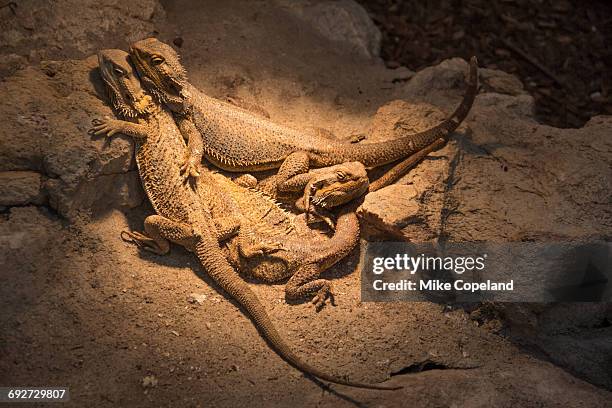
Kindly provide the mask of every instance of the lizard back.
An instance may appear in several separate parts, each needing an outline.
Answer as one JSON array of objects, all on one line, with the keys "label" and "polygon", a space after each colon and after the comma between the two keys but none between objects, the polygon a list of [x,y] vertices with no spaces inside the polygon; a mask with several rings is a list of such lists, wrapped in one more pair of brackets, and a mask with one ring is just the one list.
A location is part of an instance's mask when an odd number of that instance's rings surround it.
[{"label": "lizard back", "polygon": [[200,213],[208,210],[202,204],[197,194],[186,184],[180,174],[180,165],[186,146],[182,136],[177,128],[172,115],[166,111],[158,110],[148,117],[150,131],[149,137],[142,141],[137,141],[136,152],[136,161],[144,189],[156,213],[170,219],[191,224],[197,224],[201,221]]},{"label": "lizard back", "polygon": [[342,144],[280,124],[220,100],[207,96],[190,85],[188,92],[191,98],[193,107],[193,120],[204,141],[204,150],[207,156],[216,166],[229,171],[234,170],[238,167],[242,171],[257,171],[278,168],[288,155],[298,150],[330,149],[334,146]]}]

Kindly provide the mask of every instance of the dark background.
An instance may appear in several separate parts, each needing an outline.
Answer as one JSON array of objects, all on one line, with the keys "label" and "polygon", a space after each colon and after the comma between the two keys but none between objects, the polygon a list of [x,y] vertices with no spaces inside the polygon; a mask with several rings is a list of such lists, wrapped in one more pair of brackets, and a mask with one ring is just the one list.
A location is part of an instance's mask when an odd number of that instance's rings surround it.
[{"label": "dark background", "polygon": [[426,1],[358,0],[367,10],[383,34],[381,55],[389,67],[406,66],[412,70],[418,70],[454,56],[460,56],[466,59],[473,55],[477,56],[482,67],[495,68],[517,75],[536,100],[536,115],[541,122],[558,127],[580,127],[592,116],[600,114],[612,114],[612,102],[610,95],[612,88],[612,1],[527,0],[434,0]]}]

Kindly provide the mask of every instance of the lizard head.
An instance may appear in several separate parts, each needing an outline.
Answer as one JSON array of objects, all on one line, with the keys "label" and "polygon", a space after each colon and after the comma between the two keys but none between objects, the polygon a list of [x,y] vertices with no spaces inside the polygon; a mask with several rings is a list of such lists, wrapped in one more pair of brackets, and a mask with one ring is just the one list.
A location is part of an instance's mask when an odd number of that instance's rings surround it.
[{"label": "lizard head", "polygon": [[179,56],[173,48],[155,38],[147,38],[131,44],[130,53],[133,61],[145,85],[148,89],[162,103],[180,104],[183,98],[182,93],[184,87],[187,83],[187,79],[185,70],[179,61]]},{"label": "lizard head", "polygon": [[364,194],[367,190],[369,186],[369,179],[365,168],[363,164],[359,162],[349,162],[318,170],[319,174],[315,175],[307,187],[309,190],[310,201],[316,206],[326,208],[330,208],[342,205]]},{"label": "lizard head", "polygon": [[98,52],[99,69],[109,95],[110,102],[117,113],[126,118],[134,118],[149,113],[152,106],[151,97],[144,92],[139,81],[135,71],[129,61],[129,56],[126,52],[116,49],[107,49]]}]

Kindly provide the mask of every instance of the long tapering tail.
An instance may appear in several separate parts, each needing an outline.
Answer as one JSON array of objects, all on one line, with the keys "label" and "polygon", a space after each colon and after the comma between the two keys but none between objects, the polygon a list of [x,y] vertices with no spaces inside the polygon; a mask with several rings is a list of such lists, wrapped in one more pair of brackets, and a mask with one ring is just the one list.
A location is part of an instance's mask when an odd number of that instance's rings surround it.
[{"label": "long tapering tail", "polygon": [[462,101],[452,114],[439,125],[421,132],[404,136],[394,140],[374,143],[354,144],[346,147],[339,160],[344,161],[359,161],[368,167],[375,167],[394,162],[412,155],[431,145],[438,139],[447,140],[452,132],[457,129],[469,112],[472,106],[478,90],[478,67],[476,57],[471,57],[469,65],[469,73],[466,91]]},{"label": "long tapering tail", "polygon": [[403,387],[390,387],[373,384],[359,383],[341,379],[325,373],[301,360],[290,348],[277,331],[260,301],[255,294],[231,266],[224,256],[217,242],[211,237],[202,237],[195,247],[195,252],[206,271],[214,280],[220,286],[246,310],[254,321],[256,326],[276,351],[288,362],[298,369],[322,380],[344,385],[362,388],[381,390],[395,390]]}]

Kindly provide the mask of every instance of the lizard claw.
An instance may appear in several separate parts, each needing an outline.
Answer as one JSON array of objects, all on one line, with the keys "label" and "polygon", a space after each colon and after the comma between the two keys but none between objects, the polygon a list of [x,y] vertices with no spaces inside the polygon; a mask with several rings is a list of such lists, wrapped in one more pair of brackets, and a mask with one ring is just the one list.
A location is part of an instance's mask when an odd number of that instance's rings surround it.
[{"label": "lizard claw", "polygon": [[125,230],[120,232],[120,236],[123,241],[134,244],[140,248],[144,246],[146,241],[151,239],[141,233],[136,231],[129,231]]},{"label": "lizard claw", "polygon": [[101,119],[95,118],[91,120],[92,127],[87,132],[90,136],[96,135],[97,130],[103,126],[105,124],[104,123]]},{"label": "lizard claw", "polygon": [[288,225],[287,225],[285,229],[285,233],[288,235],[294,231],[296,229],[294,224],[292,223]]},{"label": "lizard claw", "polygon": [[201,176],[199,164],[194,162],[188,157],[183,164],[180,169],[180,174],[184,177],[184,181],[187,182],[190,177],[196,178]]},{"label": "lizard claw", "polygon": [[335,222],[330,217],[324,216],[319,214],[318,216],[327,224],[332,231],[335,231]]},{"label": "lizard claw", "polygon": [[[305,212],[305,220],[307,224],[314,223],[321,221],[325,222],[325,224],[332,230],[330,231],[335,231],[335,222],[331,217],[321,213],[321,212],[316,210],[316,207],[311,207],[311,210]],[[308,217],[311,213],[314,217]]]},{"label": "lizard claw", "polygon": [[122,121],[112,119],[108,117],[103,118],[105,119],[96,119],[98,118],[92,120],[92,128],[88,130],[88,134],[98,136],[104,134],[108,137],[110,137],[117,133],[124,131],[123,130]]},{"label": "lizard claw", "polygon": [[276,252],[282,250],[284,250],[283,244],[281,242],[275,241],[277,242],[265,243],[267,244],[262,244],[261,249],[262,253],[264,254],[268,254]]},{"label": "lizard claw", "polygon": [[124,230],[120,234],[121,239],[125,242],[135,244],[138,248],[152,252],[159,255],[163,255],[164,251],[160,248],[154,240],[146,235],[136,231],[129,231]]},{"label": "lizard claw", "polygon": [[317,292],[316,296],[312,299],[311,303],[314,304],[316,310],[319,311],[326,305],[328,298],[332,306],[336,306],[334,294],[331,288],[331,284],[327,281],[324,286]]},{"label": "lizard claw", "polygon": [[368,137],[364,134],[363,133],[359,134],[352,134],[349,140],[350,143],[358,143],[366,139]]},{"label": "lizard claw", "polygon": [[196,178],[200,176],[200,165],[199,160],[196,160],[194,156],[193,157],[188,149],[185,153],[185,158],[182,166],[180,172],[184,182],[188,182],[190,177]]}]

